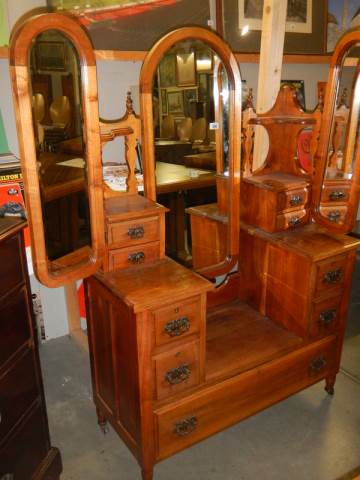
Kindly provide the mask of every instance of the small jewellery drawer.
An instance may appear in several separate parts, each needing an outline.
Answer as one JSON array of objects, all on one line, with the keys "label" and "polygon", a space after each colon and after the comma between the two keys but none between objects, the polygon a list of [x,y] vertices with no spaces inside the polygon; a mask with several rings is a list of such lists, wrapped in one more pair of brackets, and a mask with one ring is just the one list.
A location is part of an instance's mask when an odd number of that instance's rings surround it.
[{"label": "small jewellery drawer", "polygon": [[156,392],[156,398],[159,400],[176,394],[199,383],[199,344],[197,340],[194,342],[186,343],[172,350],[154,357]]},{"label": "small jewellery drawer", "polygon": [[333,360],[335,352],[335,336],[327,338],[284,356],[274,361],[202,390],[185,398],[155,410],[155,423],[157,424],[158,442],[157,460],[162,459],[195,443],[251,415],[273,403],[277,402],[325,377],[333,368]]},{"label": "small jewellery drawer", "polygon": [[338,326],[339,318],[339,311],[341,299],[341,295],[332,297],[326,299],[319,302],[313,303],[310,327],[310,338],[317,338],[322,336],[326,336],[336,331]]},{"label": "small jewellery drawer", "polygon": [[111,248],[116,246],[121,247],[129,246],[144,243],[151,242],[159,240],[160,235],[159,232],[159,219],[156,215],[152,217],[145,217],[137,220],[112,223],[108,223],[107,229],[108,233],[108,243]]},{"label": "small jewellery drawer", "polygon": [[276,220],[277,225],[276,230],[285,230],[297,227],[298,226],[306,224],[308,222],[309,214],[308,210],[304,209],[300,210],[297,210],[286,213],[284,213],[277,215],[277,222]]},{"label": "small jewellery drawer", "polygon": [[332,206],[321,206],[320,209],[321,214],[327,218],[330,221],[334,223],[338,223],[342,224],[344,222],[347,211],[347,207],[345,206],[334,205]]},{"label": "small jewellery drawer", "polygon": [[24,286],[10,296],[8,296],[1,300],[0,305],[0,338],[2,342],[0,350],[0,366],[4,364],[20,347],[30,339],[30,329],[29,318],[31,318],[29,307],[26,287]]},{"label": "small jewellery drawer", "polygon": [[159,252],[160,249],[159,242],[146,243],[148,244],[135,245],[131,247],[115,249],[109,251],[109,266],[111,270],[119,269],[123,268],[127,268],[131,266],[150,263],[159,258],[160,253]]},{"label": "small jewellery drawer", "polygon": [[337,182],[337,185],[325,185],[322,191],[321,198],[321,203],[334,203],[332,202],[341,203],[346,203],[349,199],[350,183],[340,184],[342,183]]},{"label": "small jewellery drawer", "polygon": [[308,203],[308,197],[309,195],[307,187],[302,189],[293,190],[281,192],[278,195],[277,210],[279,211],[291,209],[302,208]]},{"label": "small jewellery drawer", "polygon": [[165,344],[174,340],[186,337],[199,331],[199,327],[201,314],[201,308],[200,297],[193,297],[193,298],[181,301],[154,311],[153,314],[155,326],[155,344],[158,346]]},{"label": "small jewellery drawer", "polygon": [[315,287],[314,298],[315,298],[323,294],[331,293],[341,287],[344,281],[345,268],[346,264],[346,255],[342,255],[320,263],[316,264],[316,282]]},{"label": "small jewellery drawer", "polygon": [[17,285],[24,281],[25,274],[23,268],[20,238],[21,233],[19,232],[18,234],[2,241],[1,246],[1,274],[4,281],[0,282],[0,296],[5,294]]},{"label": "small jewellery drawer", "polygon": [[4,438],[26,411],[34,402],[38,395],[38,389],[32,350],[28,350],[26,354],[19,360],[11,370],[7,371],[5,375],[0,380],[0,439]]}]

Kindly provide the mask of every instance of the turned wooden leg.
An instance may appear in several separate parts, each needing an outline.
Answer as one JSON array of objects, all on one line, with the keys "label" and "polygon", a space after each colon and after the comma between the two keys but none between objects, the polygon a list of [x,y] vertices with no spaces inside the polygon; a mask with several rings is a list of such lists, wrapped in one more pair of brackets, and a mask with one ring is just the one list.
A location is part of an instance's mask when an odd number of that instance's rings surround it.
[{"label": "turned wooden leg", "polygon": [[109,429],[107,423],[107,421],[105,417],[102,413],[97,407],[96,410],[98,420],[98,424],[104,435],[107,433],[108,433]]},{"label": "turned wooden leg", "polygon": [[326,376],[325,383],[326,381],[325,390],[329,395],[334,395],[334,386],[336,379],[336,375],[332,375],[327,377]]},{"label": "turned wooden leg", "polygon": [[153,469],[148,470],[142,469],[142,480],[153,480]]}]

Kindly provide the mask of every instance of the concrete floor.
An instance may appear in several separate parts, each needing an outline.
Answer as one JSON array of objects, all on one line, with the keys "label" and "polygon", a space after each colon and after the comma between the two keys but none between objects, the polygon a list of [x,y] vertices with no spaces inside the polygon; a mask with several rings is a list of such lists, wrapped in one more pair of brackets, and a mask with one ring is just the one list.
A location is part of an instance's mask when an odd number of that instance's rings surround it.
[{"label": "concrete floor", "polygon": [[[158,464],[155,468],[155,480],[256,480],[334,480],[360,465],[360,260],[358,262],[354,277],[350,311],[341,369],[336,381],[334,398],[329,396],[323,390],[323,383],[314,386]],[[41,354],[52,444],[60,448],[64,466],[63,480],[136,480],[141,478],[138,465],[123,443],[111,429],[105,437],[98,428],[92,398],[88,356],[66,336],[41,345]]]}]

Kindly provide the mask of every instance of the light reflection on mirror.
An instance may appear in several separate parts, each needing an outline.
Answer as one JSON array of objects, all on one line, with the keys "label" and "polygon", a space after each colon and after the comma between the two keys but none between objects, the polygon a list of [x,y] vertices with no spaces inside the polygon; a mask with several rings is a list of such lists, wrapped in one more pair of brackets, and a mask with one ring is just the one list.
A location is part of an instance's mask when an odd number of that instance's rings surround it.
[{"label": "light reflection on mirror", "polygon": [[73,45],[64,34],[56,30],[47,30],[34,39],[30,53],[30,59],[33,123],[34,127],[45,237],[46,251],[49,260],[55,260],[86,245],[91,245],[85,147],[83,136],[83,125],[81,99],[81,74],[78,55]]},{"label": "light reflection on mirror", "polygon": [[153,80],[153,111],[155,146],[157,201],[169,208],[166,224],[166,254],[188,266],[192,266],[191,232],[189,219],[185,212],[185,208],[216,203],[217,199],[216,174],[228,175],[229,167],[229,128],[230,88],[226,70],[214,51],[202,41],[189,39],[174,45],[162,58],[158,65],[157,72]]},{"label": "light reflection on mirror", "polygon": [[360,85],[360,80],[357,75],[357,67],[360,49],[360,45],[355,45],[346,54],[341,68],[336,98],[335,109],[332,121],[329,141],[325,179],[321,202],[321,211],[331,222],[343,224],[347,211],[347,203],[349,195],[356,150],[359,141]]}]

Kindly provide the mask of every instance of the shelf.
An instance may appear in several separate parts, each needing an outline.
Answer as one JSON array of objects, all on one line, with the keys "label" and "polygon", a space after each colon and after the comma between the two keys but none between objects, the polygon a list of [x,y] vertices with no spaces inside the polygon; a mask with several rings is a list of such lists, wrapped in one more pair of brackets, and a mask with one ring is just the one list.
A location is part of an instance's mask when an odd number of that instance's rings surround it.
[{"label": "shelf", "polygon": [[229,304],[222,305],[210,310],[207,319],[206,375],[206,382],[212,382],[216,380],[227,378],[265,363],[302,346],[303,342],[301,338],[277,325],[270,320],[240,301],[236,301]]}]

